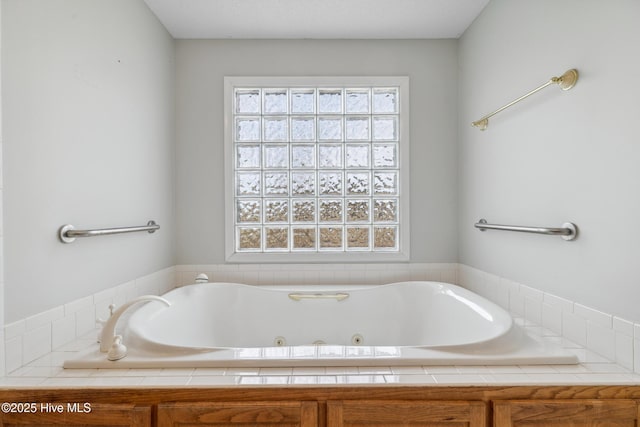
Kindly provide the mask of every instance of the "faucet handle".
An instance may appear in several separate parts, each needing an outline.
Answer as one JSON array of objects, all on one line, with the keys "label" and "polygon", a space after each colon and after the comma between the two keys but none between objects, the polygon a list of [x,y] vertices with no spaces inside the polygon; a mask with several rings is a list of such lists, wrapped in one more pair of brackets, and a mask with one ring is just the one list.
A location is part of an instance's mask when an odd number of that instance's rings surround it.
[{"label": "faucet handle", "polygon": [[127,348],[122,342],[122,335],[115,335],[112,344],[108,352],[107,357],[109,361],[115,361],[121,359],[125,357],[127,353]]},{"label": "faucet handle", "polygon": [[[101,318],[97,318],[96,320],[96,324],[97,324],[104,327],[104,326],[108,320],[109,319],[105,320]],[[114,312],[116,305],[112,303],[108,307],[110,314],[110,316],[112,316]]]}]

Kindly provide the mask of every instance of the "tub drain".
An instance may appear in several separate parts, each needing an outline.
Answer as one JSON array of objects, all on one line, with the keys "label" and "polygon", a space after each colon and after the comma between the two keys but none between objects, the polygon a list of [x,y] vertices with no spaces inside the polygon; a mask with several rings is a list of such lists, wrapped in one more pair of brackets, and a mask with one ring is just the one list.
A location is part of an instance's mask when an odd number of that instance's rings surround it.
[{"label": "tub drain", "polygon": [[362,345],[364,341],[364,339],[362,335],[358,334],[354,334],[352,337],[351,341],[353,345]]},{"label": "tub drain", "polygon": [[274,344],[276,347],[285,346],[286,344],[286,340],[284,337],[280,336],[279,336],[274,339]]}]

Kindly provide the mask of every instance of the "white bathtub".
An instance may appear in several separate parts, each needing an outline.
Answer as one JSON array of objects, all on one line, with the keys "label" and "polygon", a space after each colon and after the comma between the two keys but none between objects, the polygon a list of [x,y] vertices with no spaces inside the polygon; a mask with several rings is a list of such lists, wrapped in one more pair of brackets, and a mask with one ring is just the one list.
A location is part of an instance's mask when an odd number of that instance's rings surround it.
[{"label": "white bathtub", "polygon": [[190,285],[172,290],[163,296],[171,303],[170,308],[158,303],[147,303],[129,317],[124,337],[129,353],[125,358],[115,362],[107,361],[105,354],[93,349],[65,363],[65,368],[110,367],[117,368],[136,367],[295,366],[360,365],[512,364],[577,363],[577,358],[550,343],[530,337],[514,324],[510,315],[500,307],[474,293],[454,285],[436,282],[404,282],[378,286],[341,286],[261,287],[230,283],[211,283]]}]

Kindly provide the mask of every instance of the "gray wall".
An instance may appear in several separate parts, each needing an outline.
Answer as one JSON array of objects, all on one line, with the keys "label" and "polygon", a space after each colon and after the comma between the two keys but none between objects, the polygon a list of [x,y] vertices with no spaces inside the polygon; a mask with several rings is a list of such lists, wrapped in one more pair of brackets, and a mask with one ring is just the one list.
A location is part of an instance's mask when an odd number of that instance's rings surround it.
[{"label": "gray wall", "polygon": [[456,80],[457,40],[374,40],[368,41],[348,40],[259,40],[228,41],[214,40],[177,40],[176,44],[177,144],[176,159],[177,235],[177,264],[207,264],[224,263],[223,76],[320,75],[406,75],[410,77],[411,175],[411,262],[455,262],[457,258],[456,190],[457,84]]},{"label": "gray wall", "polygon": [[[10,322],[173,265],[174,53],[173,40],[142,1],[120,0],[4,0],[2,4],[2,92],[4,163],[4,200],[6,321]],[[155,219],[163,228],[154,235],[133,234],[79,240],[68,246],[57,240],[57,229],[68,222],[81,229],[144,224],[149,219]]]},{"label": "gray wall", "polygon": [[[459,132],[460,262],[633,321],[640,321],[640,286],[637,267],[640,254],[640,146],[638,136],[640,58],[637,54],[640,43],[640,3],[636,0],[492,0],[460,40]],[[557,226],[568,220],[580,226],[580,237],[572,243],[553,237],[494,232],[479,233],[472,224],[483,216],[490,222],[530,225]],[[492,118],[488,129],[483,133],[470,126],[470,122],[518,97],[554,76],[574,67],[580,71],[580,81],[567,93],[553,86]]]}]

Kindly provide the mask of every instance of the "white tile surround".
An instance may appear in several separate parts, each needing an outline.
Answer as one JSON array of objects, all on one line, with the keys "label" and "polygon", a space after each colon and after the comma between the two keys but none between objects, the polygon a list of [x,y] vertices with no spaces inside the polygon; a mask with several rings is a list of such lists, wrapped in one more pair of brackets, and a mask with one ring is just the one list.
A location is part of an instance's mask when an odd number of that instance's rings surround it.
[{"label": "white tile surround", "polygon": [[515,316],[520,316],[528,322],[538,325],[593,352],[631,371],[640,373],[640,323],[635,323],[533,288],[465,265],[460,265],[458,272],[458,284],[481,295],[508,310]]},{"label": "white tile surround", "polygon": [[138,296],[150,294],[158,295],[166,292],[176,286],[174,267],[168,268],[97,293],[48,310],[33,316],[5,325],[4,329],[5,359],[5,372],[9,373],[40,358],[89,333],[97,337],[96,324],[98,319],[107,319],[109,315],[109,305],[113,303],[118,306]]},{"label": "white tile surround", "polygon": [[[346,264],[328,266],[319,264],[295,265],[195,265],[169,268],[5,326],[6,364],[7,376],[0,378],[0,386],[9,387],[212,386],[261,385],[285,385],[422,384],[426,385],[459,384],[479,385],[514,384],[640,384],[640,324],[636,324],[464,265],[450,264]],[[437,280],[460,284],[488,298],[510,310],[517,322],[530,332],[556,342],[578,355],[581,365],[508,366],[461,366],[277,368],[119,369],[62,370],[62,362],[96,341],[95,318],[108,316],[108,304],[120,304],[141,294],[160,294],[174,287],[192,283],[196,275],[202,272],[207,273],[211,281],[226,281],[260,285],[283,284],[378,284],[407,280]]]}]

